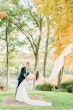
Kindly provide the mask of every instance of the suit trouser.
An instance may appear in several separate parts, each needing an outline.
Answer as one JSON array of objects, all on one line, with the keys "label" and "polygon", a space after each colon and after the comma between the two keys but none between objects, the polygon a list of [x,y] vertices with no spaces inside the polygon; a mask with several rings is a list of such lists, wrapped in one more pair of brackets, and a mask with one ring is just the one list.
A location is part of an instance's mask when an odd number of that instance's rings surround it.
[{"label": "suit trouser", "polygon": [[17,92],[18,86],[19,86],[21,82],[19,81],[18,80],[18,84],[16,88],[15,97]]}]

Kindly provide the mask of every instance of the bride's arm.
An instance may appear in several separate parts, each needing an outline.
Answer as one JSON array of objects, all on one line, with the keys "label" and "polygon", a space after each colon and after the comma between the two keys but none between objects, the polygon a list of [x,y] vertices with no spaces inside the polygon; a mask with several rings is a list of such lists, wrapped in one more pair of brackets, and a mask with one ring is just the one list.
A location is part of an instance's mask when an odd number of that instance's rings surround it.
[{"label": "bride's arm", "polygon": [[33,76],[27,77],[26,78],[27,82],[29,80],[34,80],[35,79],[35,75],[31,75]]}]

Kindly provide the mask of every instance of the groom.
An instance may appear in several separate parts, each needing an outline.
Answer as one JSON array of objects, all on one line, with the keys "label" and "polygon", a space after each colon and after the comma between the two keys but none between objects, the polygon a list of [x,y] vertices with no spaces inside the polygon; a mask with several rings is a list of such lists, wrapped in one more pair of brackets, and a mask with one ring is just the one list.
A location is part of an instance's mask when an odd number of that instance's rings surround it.
[{"label": "groom", "polygon": [[[26,67],[22,67],[21,70],[20,74],[18,78],[18,84],[16,89],[16,93],[18,88],[18,87],[25,78],[26,80],[26,78],[28,75],[29,74],[30,62],[26,62]],[[28,80],[28,79],[27,78],[27,80]]]}]

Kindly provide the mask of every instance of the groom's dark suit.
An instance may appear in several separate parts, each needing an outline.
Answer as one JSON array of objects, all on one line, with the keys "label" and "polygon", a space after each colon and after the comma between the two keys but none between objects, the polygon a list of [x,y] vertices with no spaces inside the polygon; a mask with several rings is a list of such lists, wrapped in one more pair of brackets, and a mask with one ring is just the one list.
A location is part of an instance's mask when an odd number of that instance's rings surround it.
[{"label": "groom's dark suit", "polygon": [[20,84],[26,77],[29,73],[30,72],[26,72],[26,67],[22,67],[21,70],[20,74],[18,78],[18,87]]},{"label": "groom's dark suit", "polygon": [[22,67],[21,70],[20,74],[18,78],[18,84],[16,90],[16,94],[17,92],[18,87],[21,83],[26,77],[27,75],[28,77],[29,72],[26,72],[26,67]]}]

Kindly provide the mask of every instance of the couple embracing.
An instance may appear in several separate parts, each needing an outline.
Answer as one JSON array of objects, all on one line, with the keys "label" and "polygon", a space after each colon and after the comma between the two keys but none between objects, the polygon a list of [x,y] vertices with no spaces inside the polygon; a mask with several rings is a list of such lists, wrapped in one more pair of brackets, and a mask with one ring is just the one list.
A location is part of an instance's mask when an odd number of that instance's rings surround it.
[{"label": "couple embracing", "polygon": [[23,102],[30,105],[39,106],[50,106],[53,104],[51,102],[47,102],[38,100],[34,100],[30,99],[28,95],[27,94],[25,87],[26,82],[30,80],[36,80],[34,79],[38,80],[39,75],[40,76],[38,71],[34,71],[34,74],[31,74],[29,71],[30,66],[30,62],[26,62],[26,67],[22,67],[20,74],[18,78],[18,84],[16,90],[16,100],[20,102]]}]

